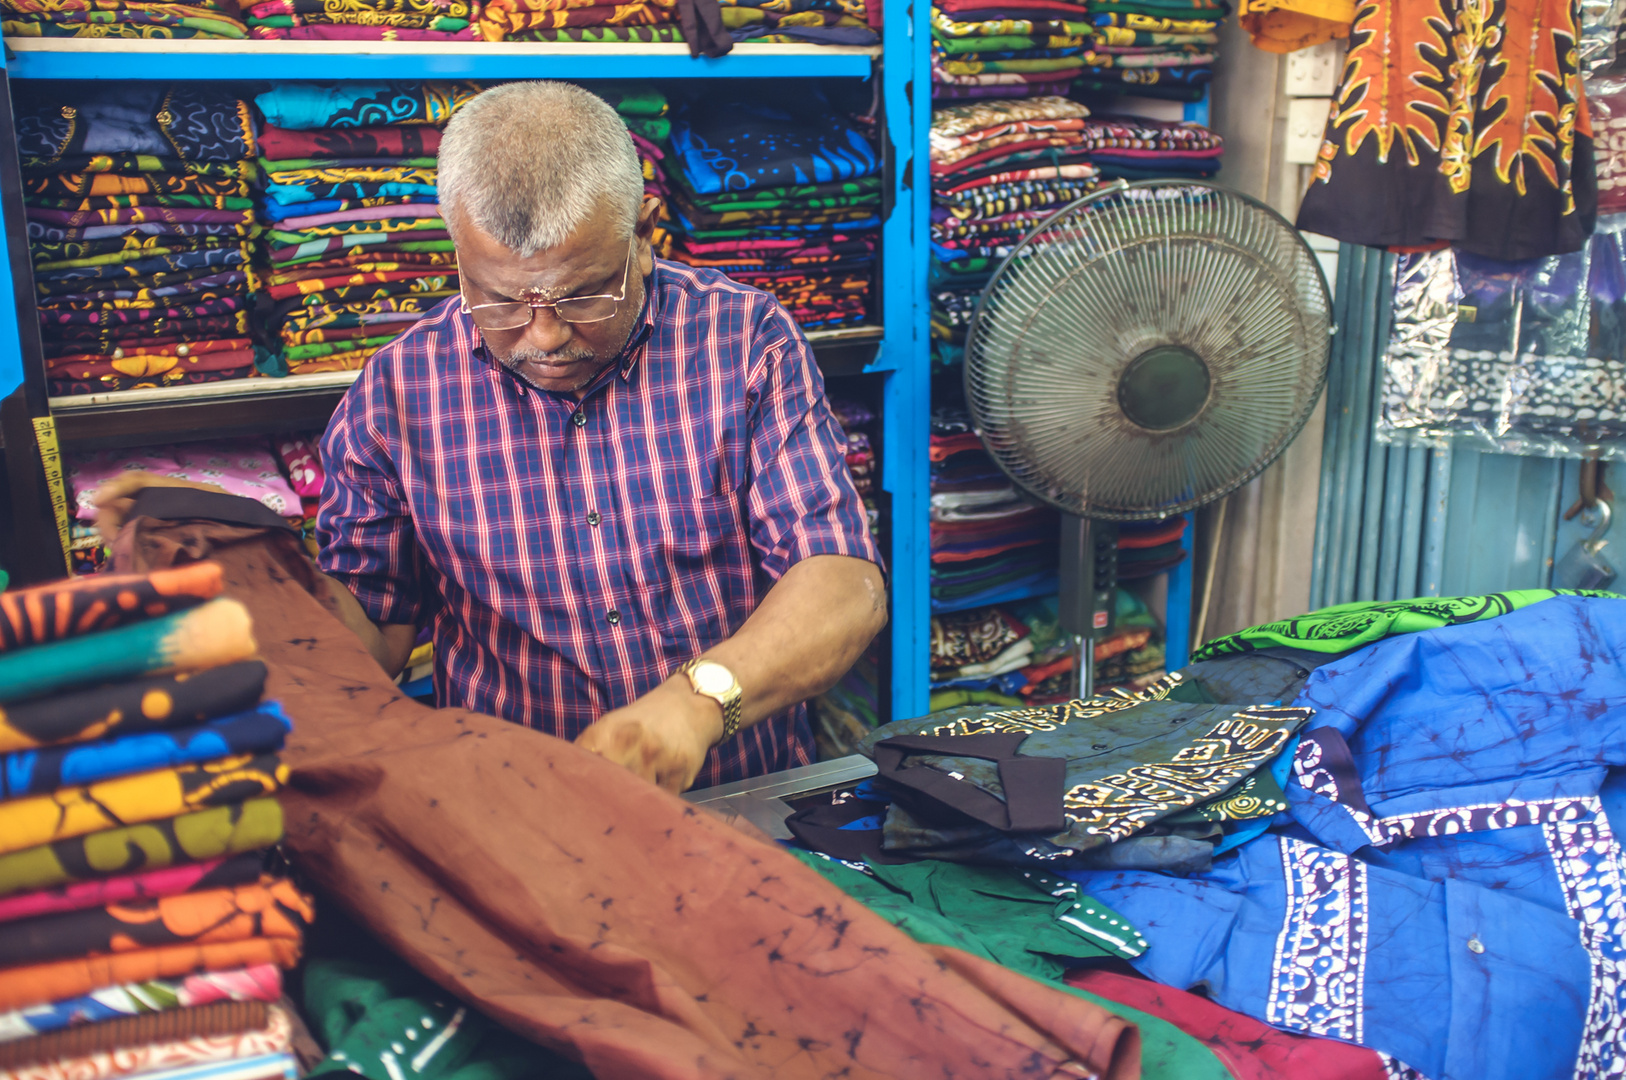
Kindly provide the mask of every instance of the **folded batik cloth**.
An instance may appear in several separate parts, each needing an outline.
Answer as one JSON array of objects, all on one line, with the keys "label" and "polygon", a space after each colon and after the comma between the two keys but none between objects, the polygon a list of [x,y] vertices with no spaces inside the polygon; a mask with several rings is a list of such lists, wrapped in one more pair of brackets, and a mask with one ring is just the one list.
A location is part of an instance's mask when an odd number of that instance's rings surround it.
[{"label": "folded batik cloth", "polygon": [[248,33],[234,6],[229,10],[210,3],[143,3],[138,0],[5,0],[0,5],[0,28],[6,35],[19,37],[204,38],[242,39]]},{"label": "folded batik cloth", "polygon": [[391,26],[329,25],[279,27],[256,25],[250,30],[253,37],[265,40],[353,41],[463,41],[478,40],[472,24],[456,31],[447,31]]},{"label": "folded batik cloth", "polygon": [[262,754],[280,749],[292,725],[276,702],[262,702],[252,710],[213,720],[199,726],[99,740],[95,742],[0,755],[0,799],[18,799],[26,796],[47,794],[59,788],[117,778],[150,770],[206,763],[227,755]]},{"label": "folded batik cloth", "polygon": [[680,109],[671,132],[676,165],[693,191],[704,194],[856,179],[878,173],[880,163],[871,144],[861,131],[829,106],[822,96],[814,95],[797,110],[745,100],[719,99],[687,104]]},{"label": "folded batik cloth", "polygon": [[934,4],[931,11],[931,22],[933,37],[943,39],[966,38],[988,38],[1012,36],[1031,37],[1077,37],[1089,34],[1094,24],[1092,18],[1080,6],[1069,13],[1056,16],[1041,14],[1030,17],[1014,17],[979,18],[971,15],[954,16]]},{"label": "folded batik cloth", "polygon": [[573,27],[654,25],[677,22],[676,0],[638,0],[617,4],[578,3],[573,0],[491,0],[481,12],[477,30],[486,40],[501,41],[513,34]]},{"label": "folded batik cloth", "polygon": [[517,41],[568,42],[603,44],[652,43],[681,43],[685,40],[680,25],[631,25],[627,26],[605,25],[586,27],[568,27],[545,29],[531,29],[506,35],[505,40]]},{"label": "folded batik cloth", "polygon": [[258,798],[240,804],[203,810],[165,820],[109,829],[0,856],[0,896],[96,880],[104,877],[196,863],[263,849],[278,843],[283,837],[283,816],[275,798]]},{"label": "folded batik cloth", "polygon": [[967,665],[987,663],[1026,637],[1031,632],[1026,625],[1000,608],[981,608],[936,617],[931,620],[930,660],[933,670],[956,670]]},{"label": "folded batik cloth", "polygon": [[[478,84],[425,82],[378,84],[330,84],[288,83],[256,96],[255,101],[268,123],[280,128],[301,131],[328,128],[361,128],[411,124],[444,124],[455,109],[481,91]],[[286,156],[280,146],[272,156]]]},{"label": "folded batik cloth", "polygon": [[93,1029],[83,1027],[35,1039],[12,1048],[0,1043],[0,1061],[8,1051],[27,1055],[22,1067],[0,1071],[0,1080],[116,1080],[130,1076],[157,1078],[192,1072],[224,1080],[239,1076],[245,1064],[272,1056],[291,1060],[292,1022],[282,1008],[255,1003],[224,1003],[136,1018],[122,1018]]},{"label": "folded batik cloth", "polygon": [[0,939],[0,968],[41,965],[82,957],[97,957],[184,945],[243,941],[256,938],[299,939],[313,916],[311,901],[288,880],[266,877],[252,883],[118,903],[38,916],[9,924]]},{"label": "folded batik cloth", "polygon": [[290,936],[259,936],[215,942],[192,941],[100,956],[84,956],[22,967],[0,970],[0,1009],[12,1010],[88,994],[96,990],[128,983],[183,976],[198,972],[221,971],[268,963],[289,969],[297,964],[301,949],[300,935]]},{"label": "folded batik cloth", "polygon": [[20,103],[15,120],[20,153],[30,171],[44,171],[57,164],[65,171],[85,171],[82,162],[88,154],[126,154],[178,158],[189,165],[208,163],[240,163],[255,156],[254,122],[248,102],[208,84],[123,84],[75,94],[66,103],[58,93]]},{"label": "folded batik cloth", "polygon": [[[219,566],[211,563],[200,563],[144,575],[120,575],[87,580],[65,580],[31,588],[0,593],[0,653],[102,631],[186,609],[219,596],[224,586]],[[4,740],[4,722],[0,720],[0,740]]]},{"label": "folded batik cloth", "polygon": [[179,977],[147,980],[107,987],[91,993],[0,1014],[0,1043],[117,1020],[206,1007],[216,1003],[268,1003],[277,1001],[282,993],[282,971],[270,963],[210,972],[203,972]]},{"label": "folded batik cloth", "polygon": [[250,884],[260,880],[264,858],[261,853],[251,852],[227,858],[212,859],[198,864],[172,867],[66,885],[12,896],[0,899],[0,924],[33,917],[177,895],[184,893]]}]

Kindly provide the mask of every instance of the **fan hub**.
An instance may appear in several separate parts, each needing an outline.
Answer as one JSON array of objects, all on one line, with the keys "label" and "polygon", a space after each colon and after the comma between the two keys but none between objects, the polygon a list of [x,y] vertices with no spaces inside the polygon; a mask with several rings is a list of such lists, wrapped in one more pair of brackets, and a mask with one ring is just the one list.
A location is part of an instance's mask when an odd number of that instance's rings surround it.
[{"label": "fan hub", "polygon": [[1143,352],[1129,363],[1118,378],[1117,399],[1124,416],[1139,427],[1152,432],[1172,431],[1185,425],[1201,413],[1208,401],[1211,389],[1211,379],[1207,364],[1193,351],[1180,345],[1163,344]]}]

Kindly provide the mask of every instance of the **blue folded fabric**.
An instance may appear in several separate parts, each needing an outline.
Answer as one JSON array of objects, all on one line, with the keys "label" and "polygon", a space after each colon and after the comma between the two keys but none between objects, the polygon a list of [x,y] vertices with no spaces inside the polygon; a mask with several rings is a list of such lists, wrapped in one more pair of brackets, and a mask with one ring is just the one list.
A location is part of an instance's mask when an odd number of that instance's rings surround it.
[{"label": "blue folded fabric", "polygon": [[[320,201],[354,198],[406,198],[423,197],[423,201],[436,201],[436,185],[395,181],[373,182],[360,181],[356,182],[331,182],[310,185],[288,184],[269,184],[265,189],[270,199],[283,204],[302,204],[306,207]],[[306,208],[303,213],[311,212]]]},{"label": "blue folded fabric", "polygon": [[682,106],[674,119],[671,135],[676,165],[695,192],[702,194],[813,184],[868,176],[879,171],[879,158],[865,135],[849,123],[815,89],[793,111],[790,107],[754,101],[744,95],[722,95]]},{"label": "blue folded fabric", "polygon": [[[344,208],[344,200],[322,200],[299,203],[284,203],[274,199],[267,199],[264,204],[263,211],[265,217],[273,222],[295,217],[303,217],[336,212]],[[399,200],[403,203],[423,203],[433,204],[439,201],[433,194],[423,196],[412,196]]]},{"label": "blue folded fabric", "polygon": [[217,719],[196,727],[131,735],[103,741],[20,751],[0,756],[0,798],[12,799],[156,769],[205,762],[241,753],[262,753],[280,749],[292,725],[278,702],[262,702],[256,709]]}]

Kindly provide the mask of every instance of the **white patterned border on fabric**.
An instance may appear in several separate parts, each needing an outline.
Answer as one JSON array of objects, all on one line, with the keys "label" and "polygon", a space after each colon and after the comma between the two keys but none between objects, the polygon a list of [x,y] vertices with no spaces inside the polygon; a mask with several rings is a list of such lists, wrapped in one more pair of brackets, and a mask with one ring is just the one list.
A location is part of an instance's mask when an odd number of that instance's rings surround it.
[{"label": "white patterned border on fabric", "polygon": [[1574,1077],[1578,1080],[1626,1076],[1626,859],[1597,798],[1575,800],[1587,811],[1584,815],[1545,822],[1543,829],[1570,916],[1578,922],[1580,940],[1591,962],[1590,995]]},{"label": "white patterned border on fabric", "polygon": [[1349,856],[1296,839],[1280,837],[1287,896],[1284,917],[1273,960],[1265,1020],[1274,1026],[1360,1043],[1363,1029],[1363,991],[1369,915],[1366,866]]}]

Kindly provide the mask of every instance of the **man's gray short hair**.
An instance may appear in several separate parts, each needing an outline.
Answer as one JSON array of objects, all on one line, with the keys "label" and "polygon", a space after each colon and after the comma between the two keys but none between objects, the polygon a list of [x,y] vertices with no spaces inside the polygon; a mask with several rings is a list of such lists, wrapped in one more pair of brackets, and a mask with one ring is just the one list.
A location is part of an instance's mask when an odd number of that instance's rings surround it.
[{"label": "man's gray short hair", "polygon": [[631,237],[644,194],[642,168],[624,122],[608,103],[581,87],[559,82],[535,81],[508,84],[484,91],[462,106],[447,125],[439,150],[437,188],[443,215],[450,224],[458,214],[522,258],[559,245],[605,200],[619,219],[621,239]]}]

